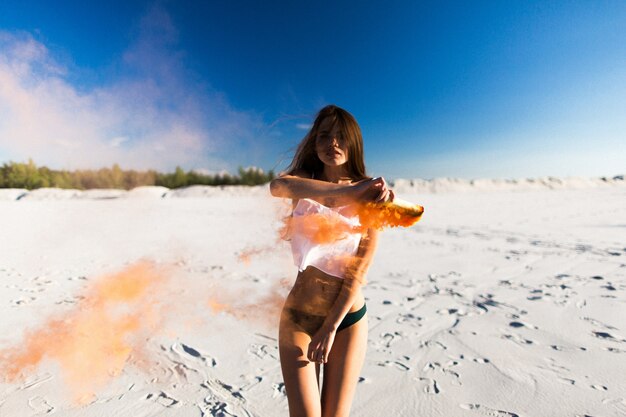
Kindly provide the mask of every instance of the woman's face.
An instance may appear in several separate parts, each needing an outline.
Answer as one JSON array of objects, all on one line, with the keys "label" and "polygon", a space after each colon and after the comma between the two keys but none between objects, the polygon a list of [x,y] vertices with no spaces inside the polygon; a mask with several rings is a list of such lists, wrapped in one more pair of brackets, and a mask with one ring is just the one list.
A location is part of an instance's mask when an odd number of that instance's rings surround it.
[{"label": "woman's face", "polygon": [[321,123],[317,133],[315,145],[318,157],[325,165],[338,166],[345,164],[348,160],[348,153],[346,141],[341,135],[337,125],[331,126],[332,122],[330,118],[328,118]]}]

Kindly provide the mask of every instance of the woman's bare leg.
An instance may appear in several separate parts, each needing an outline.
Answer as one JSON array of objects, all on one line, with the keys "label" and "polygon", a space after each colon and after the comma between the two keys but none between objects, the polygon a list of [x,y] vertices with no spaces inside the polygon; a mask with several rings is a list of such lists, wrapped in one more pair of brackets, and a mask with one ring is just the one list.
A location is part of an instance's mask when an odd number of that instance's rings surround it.
[{"label": "woman's bare leg", "polygon": [[306,353],[311,340],[310,336],[288,320],[282,316],[279,333],[279,348],[281,367],[289,404],[289,412],[291,417],[321,417],[321,412],[319,385],[319,365],[308,361]]},{"label": "woman's bare leg", "polygon": [[366,314],[361,320],[349,327],[337,332],[327,362],[324,367],[321,402],[323,417],[348,417],[359,377],[364,361],[367,345],[368,326]]}]

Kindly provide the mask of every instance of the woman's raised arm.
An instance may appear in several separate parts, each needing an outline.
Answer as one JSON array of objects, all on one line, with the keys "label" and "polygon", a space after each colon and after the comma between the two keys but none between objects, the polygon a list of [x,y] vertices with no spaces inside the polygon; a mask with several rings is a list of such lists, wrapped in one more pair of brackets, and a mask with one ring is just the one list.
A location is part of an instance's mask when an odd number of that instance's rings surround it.
[{"label": "woman's raised arm", "polygon": [[384,180],[380,178],[367,180],[352,184],[338,184],[304,177],[296,175],[283,175],[271,181],[270,186],[270,191],[272,195],[276,197],[296,199],[306,198],[310,198],[328,206],[345,205],[357,202],[375,201],[383,196],[383,200],[388,194]]},{"label": "woman's raised arm", "polygon": [[339,184],[291,175],[285,175],[271,181],[270,186],[270,191],[273,196],[278,197],[296,199],[309,198],[326,203],[333,202],[338,205],[352,203],[358,199],[358,195],[354,186],[350,184]]}]

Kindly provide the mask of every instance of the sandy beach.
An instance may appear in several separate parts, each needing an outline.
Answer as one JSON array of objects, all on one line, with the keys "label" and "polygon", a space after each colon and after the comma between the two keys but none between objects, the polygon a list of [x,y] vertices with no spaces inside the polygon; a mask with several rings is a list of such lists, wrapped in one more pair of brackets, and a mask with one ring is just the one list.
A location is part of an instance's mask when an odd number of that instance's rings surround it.
[{"label": "sandy beach", "polygon": [[[20,416],[288,416],[288,410],[277,349],[278,311],[296,275],[288,245],[280,240],[278,231],[289,204],[270,197],[267,186],[226,188],[192,187],[182,190],[148,187],[127,192],[112,190],[0,190],[0,368],[0,416]],[[626,415],[626,183],[620,178],[606,180],[482,181],[396,182],[397,196],[425,206],[425,216],[415,227],[384,230],[364,292],[368,307],[369,345],[351,416],[390,416],[605,417]]]}]

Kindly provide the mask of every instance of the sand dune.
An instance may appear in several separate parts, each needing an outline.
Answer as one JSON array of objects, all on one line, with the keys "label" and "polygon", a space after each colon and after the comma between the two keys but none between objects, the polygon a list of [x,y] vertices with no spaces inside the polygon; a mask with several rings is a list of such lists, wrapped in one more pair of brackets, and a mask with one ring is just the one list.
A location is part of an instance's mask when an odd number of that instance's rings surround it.
[{"label": "sand dune", "polygon": [[[479,179],[471,180],[454,178],[416,179],[403,179],[389,180],[390,184],[398,193],[409,194],[430,194],[480,191],[484,192],[517,191],[567,189],[612,188],[626,186],[623,174],[611,177],[599,177],[595,178],[573,177],[562,178],[552,177],[517,179]],[[207,186],[195,185],[174,189],[158,186],[142,186],[128,191],[116,189],[96,189],[82,191],[73,189],[41,188],[30,191],[25,189],[0,189],[0,201],[25,199],[34,200],[93,199],[136,198],[195,198],[225,196],[243,196],[256,195],[261,196],[267,194],[268,186]]]},{"label": "sand dune", "polygon": [[[281,216],[289,205],[268,196],[266,187],[228,188],[191,187],[180,190],[149,188],[130,191],[1,190],[0,196],[0,315],[0,368],[6,380],[0,384],[0,416],[58,415],[63,416],[287,416],[287,402],[278,359],[276,326],[281,302],[295,277],[288,247],[276,238]],[[385,230],[364,291],[368,304],[369,328],[368,351],[353,407],[353,416],[626,416],[626,238],[626,188],[620,178],[608,180],[517,182],[438,180],[424,183],[396,180],[399,197],[425,205],[423,220],[412,228]],[[150,265],[143,285],[134,286],[118,278],[139,265]],[[59,335],[54,349],[34,342]],[[118,340],[118,349],[109,350],[98,341]],[[77,375],[87,379],[77,387],[72,382]],[[17,358],[28,358],[30,365],[21,367]],[[112,364],[92,369],[83,363]]]}]

